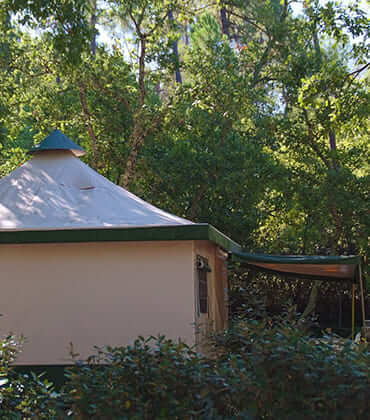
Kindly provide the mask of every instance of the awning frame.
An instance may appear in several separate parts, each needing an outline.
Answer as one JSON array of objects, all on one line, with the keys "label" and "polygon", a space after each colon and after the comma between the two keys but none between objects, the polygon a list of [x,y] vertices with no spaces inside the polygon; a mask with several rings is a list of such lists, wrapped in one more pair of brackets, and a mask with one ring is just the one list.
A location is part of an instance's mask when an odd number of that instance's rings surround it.
[{"label": "awning frame", "polygon": [[[286,256],[280,255],[275,255],[255,254],[244,252],[235,251],[230,254],[230,261],[239,263],[243,266],[253,270],[275,274],[288,278],[295,278],[307,280],[338,281],[343,282],[352,283],[352,340],[354,337],[354,316],[355,292],[356,284],[359,284],[361,309],[363,321],[363,327],[366,328],[366,320],[364,296],[364,284],[362,276],[362,258],[359,256],[320,256],[290,255]],[[351,277],[345,277],[343,274],[335,276],[332,272],[330,275],[324,275],[296,273],[295,271],[281,271],[275,268],[269,268],[265,266],[269,264],[274,265],[290,266],[288,264],[297,265],[320,265],[324,266],[333,265],[351,265],[355,266]],[[264,266],[259,265],[264,264]]]}]

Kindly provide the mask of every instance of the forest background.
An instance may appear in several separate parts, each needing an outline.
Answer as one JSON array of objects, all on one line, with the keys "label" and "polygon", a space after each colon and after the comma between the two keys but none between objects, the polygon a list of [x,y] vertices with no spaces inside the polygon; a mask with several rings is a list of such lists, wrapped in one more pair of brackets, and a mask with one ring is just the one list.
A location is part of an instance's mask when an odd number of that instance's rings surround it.
[{"label": "forest background", "polygon": [[[101,0],[1,0],[0,17],[0,176],[4,176],[28,159],[26,150],[57,128],[82,145],[88,152],[84,160],[98,172],[158,207],[196,222],[210,223],[253,252],[333,255],[360,254],[366,258],[369,254],[370,223],[369,202],[370,180],[369,103],[369,19],[357,3],[278,0]],[[310,285],[275,279],[275,283],[264,281],[264,288],[271,289],[270,298],[292,293],[307,301]],[[347,286],[334,286],[329,293],[337,303],[338,294],[346,293]]]}]

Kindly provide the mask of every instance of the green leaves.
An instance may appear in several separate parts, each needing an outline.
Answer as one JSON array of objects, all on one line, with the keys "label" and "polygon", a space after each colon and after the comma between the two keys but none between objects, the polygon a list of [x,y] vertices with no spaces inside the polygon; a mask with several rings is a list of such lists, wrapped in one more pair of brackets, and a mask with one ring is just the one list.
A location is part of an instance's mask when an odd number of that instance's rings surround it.
[{"label": "green leaves", "polygon": [[2,14],[0,18],[5,21],[11,13],[23,25],[29,26],[33,28],[41,29],[50,35],[53,46],[66,60],[74,63],[78,63],[81,57],[81,53],[86,50],[91,33],[91,30],[89,26],[87,13],[88,9],[88,2],[81,0],[55,0],[50,1],[34,0],[30,1],[20,0],[4,0],[2,3]]},{"label": "green leaves", "polygon": [[30,375],[19,373],[11,366],[21,348],[23,339],[11,336],[0,339],[0,417],[4,419],[23,419],[30,418],[47,419],[56,418],[57,396],[59,395],[53,391],[52,384],[47,380],[35,375],[32,371]]},{"label": "green leaves", "polygon": [[369,406],[369,374],[368,367],[370,355],[367,345],[357,345],[326,333],[320,338],[311,338],[302,322],[293,319],[291,312],[279,317],[269,317],[265,312],[260,321],[245,318],[236,323],[228,330],[214,336],[209,343],[209,349],[213,348],[212,358],[202,356],[183,342],[168,340],[163,336],[143,338],[139,336],[130,346],[97,348],[95,353],[85,362],[80,362],[67,370],[65,386],[58,392],[54,391],[50,382],[33,373],[21,374],[9,367],[9,361],[13,362],[19,345],[12,336],[0,341],[1,360],[0,369],[0,416],[5,419],[61,419],[67,417],[73,419],[175,419],[196,418],[200,420],[241,418],[250,419],[283,417],[289,419],[301,418],[312,419],[345,419],[352,415],[359,419],[367,419]]},{"label": "green leaves", "polygon": [[[308,335],[303,326],[283,317],[270,318],[264,313],[264,320],[258,321],[245,319],[237,322],[226,334],[214,337],[219,361],[222,356],[238,373],[245,372],[244,382],[239,385],[243,396],[238,400],[242,406],[247,407],[247,400],[254,400],[254,414],[259,418],[299,418],[303,416],[308,419],[344,419],[352,412],[351,416],[365,418],[368,405],[363,399],[367,392],[369,377],[368,373],[369,353],[368,348],[351,346],[350,342],[328,334],[320,339],[314,339]],[[353,401],[352,385],[359,391],[358,402]]]},{"label": "green leaves", "polygon": [[[130,190],[162,208],[197,221],[207,221],[252,249],[289,252],[369,252],[366,243],[369,231],[365,207],[368,176],[368,138],[369,96],[366,63],[359,68],[356,64],[368,59],[363,37],[368,25],[363,13],[356,7],[345,7],[329,2],[323,6],[316,2],[304,2],[301,16],[294,14],[287,2],[252,0],[248,2],[235,0],[222,3],[229,25],[229,37],[223,35],[219,20],[219,5],[207,3],[198,8],[196,3],[181,0],[131,1],[107,1],[98,4],[97,10],[80,2],[5,1],[0,42],[0,57],[2,93],[0,100],[1,175],[8,173],[27,158],[15,148],[27,148],[57,127],[79,140],[88,152],[87,162],[114,182],[128,185]],[[91,15],[94,11],[98,19],[96,28],[106,33],[106,38],[98,38],[95,55],[87,49]],[[40,30],[38,40],[15,24],[15,12]],[[66,59],[67,47],[71,41],[76,48],[77,61]],[[183,84],[175,83],[175,70],[181,71]],[[341,169],[341,176],[329,174],[334,166]],[[77,28],[77,42],[67,33]],[[178,45],[178,56],[172,52],[175,40]],[[350,42],[349,36],[358,38],[355,44]],[[132,167],[131,176],[126,176],[128,167]],[[335,140],[335,148],[330,146],[330,138]]]}]

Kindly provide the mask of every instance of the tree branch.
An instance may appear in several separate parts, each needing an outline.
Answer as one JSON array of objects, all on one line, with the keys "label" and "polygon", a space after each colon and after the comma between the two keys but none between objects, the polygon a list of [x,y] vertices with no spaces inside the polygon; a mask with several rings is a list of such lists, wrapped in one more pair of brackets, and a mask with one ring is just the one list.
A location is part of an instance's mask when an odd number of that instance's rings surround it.
[{"label": "tree branch", "polygon": [[328,169],[331,166],[329,161],[321,152],[316,144],[314,140],[314,137],[312,125],[309,119],[308,113],[306,109],[302,109],[308,132],[309,146],[314,150],[317,155],[322,161],[326,166]]},{"label": "tree branch", "polygon": [[88,132],[91,142],[93,153],[93,167],[97,168],[98,158],[98,153],[97,142],[95,134],[92,123],[92,117],[89,111],[87,102],[86,97],[86,92],[84,84],[80,81],[79,92],[79,93],[81,105],[83,112],[84,118],[87,125]]},{"label": "tree branch", "polygon": [[366,64],[360,68],[346,75],[345,80],[344,78],[344,83],[346,83],[347,79],[351,79],[349,83],[349,87],[353,82],[357,77],[358,77],[361,72],[367,69],[370,65],[370,63],[368,63]]},{"label": "tree branch", "polygon": [[132,113],[134,112],[133,109],[127,100],[123,97],[114,93],[103,86],[101,84],[96,78],[95,80],[94,78],[93,83],[98,89],[106,94],[114,97],[120,102]]},{"label": "tree branch", "polygon": [[251,25],[268,36],[270,35],[267,30],[263,28],[253,21],[251,20],[247,17],[239,14],[231,10],[230,9],[229,14],[239,18],[245,21]]},{"label": "tree branch", "polygon": [[268,43],[265,49],[259,62],[256,64],[255,69],[253,75],[252,85],[253,87],[257,84],[259,76],[263,68],[267,62],[268,57],[273,46],[273,40],[269,39]]},{"label": "tree branch", "polygon": [[280,17],[280,21],[281,23],[285,20],[287,16],[288,6],[289,3],[288,0],[284,0],[283,8],[282,13]]},{"label": "tree branch", "polygon": [[[197,211],[199,207],[199,203],[203,195],[209,186],[209,182],[210,178],[217,180],[217,167],[212,173],[208,172],[207,181],[200,185],[196,192],[191,205],[189,212],[189,218],[193,220],[196,216]],[[222,149],[225,143],[226,136],[228,131],[232,128],[232,122],[229,118],[225,123],[221,133],[220,140],[218,144],[218,149]]]},{"label": "tree branch", "polygon": [[139,67],[139,102],[140,106],[143,106],[145,101],[146,92],[145,85],[145,66],[146,44],[146,38],[144,37],[140,39],[140,46]]}]

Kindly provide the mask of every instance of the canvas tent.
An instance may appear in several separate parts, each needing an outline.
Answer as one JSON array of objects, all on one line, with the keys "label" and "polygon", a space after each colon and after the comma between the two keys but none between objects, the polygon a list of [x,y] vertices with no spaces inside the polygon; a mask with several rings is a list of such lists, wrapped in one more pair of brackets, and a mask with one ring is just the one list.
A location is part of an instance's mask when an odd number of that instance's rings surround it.
[{"label": "canvas tent", "polygon": [[83,358],[92,352],[94,345],[125,345],[140,335],[164,334],[173,339],[181,338],[191,344],[200,340],[200,332],[211,325],[217,328],[225,328],[227,321],[227,294],[226,263],[227,253],[240,246],[208,224],[196,224],[158,209],[101,176],[77,158],[85,152],[77,144],[57,130],[31,151],[34,157],[0,181],[0,256],[2,291],[0,295],[0,333],[24,334],[28,338],[17,363],[24,365],[63,365],[69,363],[69,344]]},{"label": "canvas tent", "polygon": [[248,266],[297,276],[353,280],[359,266],[357,258],[288,257],[248,254],[236,243],[209,224],[198,224],[168,213],[149,204],[103,177],[79,160],[84,153],[83,149],[59,131],[55,131],[31,151],[34,157],[0,181],[0,263],[1,267],[0,320],[0,334],[12,333],[28,337],[23,352],[17,360],[19,365],[40,366],[62,366],[70,363],[70,343],[82,359],[91,354],[94,346],[125,345],[140,335],[144,336],[162,334],[174,339],[181,338],[190,344],[201,342],[202,333],[210,328],[223,329],[227,324],[227,277],[226,260],[230,258]]}]

